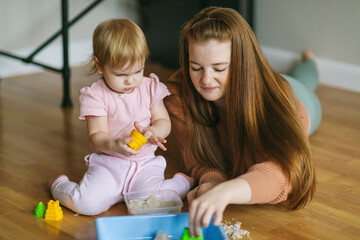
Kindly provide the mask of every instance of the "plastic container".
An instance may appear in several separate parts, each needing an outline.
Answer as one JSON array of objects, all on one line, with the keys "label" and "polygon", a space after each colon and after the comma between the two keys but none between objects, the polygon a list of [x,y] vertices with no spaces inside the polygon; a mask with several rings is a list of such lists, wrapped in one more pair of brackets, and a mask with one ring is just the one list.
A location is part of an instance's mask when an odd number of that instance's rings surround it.
[{"label": "plastic container", "polygon": [[[172,190],[165,189],[163,190],[155,190],[136,192],[131,192],[124,194],[125,203],[126,203],[129,214],[136,215],[156,214],[167,213],[180,213],[183,206],[183,202],[179,196],[176,192]],[[156,204],[145,204],[144,208],[141,208],[138,206],[135,207],[134,204],[131,204],[131,200],[138,200],[145,201],[150,200],[155,197],[157,197],[154,199],[162,201],[160,206],[153,206]],[[145,205],[152,205],[151,207]]]},{"label": "plastic container", "polygon": [[[133,216],[101,217],[96,219],[95,222],[98,240],[134,240],[132,239],[141,240],[146,239],[151,240],[155,237],[157,232],[160,231],[167,233],[171,240],[180,240],[186,226],[188,228],[188,213],[176,213],[174,214],[141,215]],[[203,236],[205,240],[228,240],[228,239],[221,225],[217,226],[210,224],[208,228],[203,228]]]}]

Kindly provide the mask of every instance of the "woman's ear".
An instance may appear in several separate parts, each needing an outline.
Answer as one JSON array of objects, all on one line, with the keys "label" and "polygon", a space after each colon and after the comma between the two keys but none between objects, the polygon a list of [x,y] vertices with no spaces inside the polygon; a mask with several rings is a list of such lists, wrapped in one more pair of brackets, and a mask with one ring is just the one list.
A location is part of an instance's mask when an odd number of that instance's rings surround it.
[{"label": "woman's ear", "polygon": [[102,66],[96,56],[93,57],[94,64],[96,68],[98,73],[101,75],[103,74],[103,71]]}]

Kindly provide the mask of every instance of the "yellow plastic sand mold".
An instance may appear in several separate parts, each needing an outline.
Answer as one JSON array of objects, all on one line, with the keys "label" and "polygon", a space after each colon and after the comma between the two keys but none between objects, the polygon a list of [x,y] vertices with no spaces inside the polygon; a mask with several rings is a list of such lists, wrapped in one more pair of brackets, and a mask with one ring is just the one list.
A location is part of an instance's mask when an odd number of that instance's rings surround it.
[{"label": "yellow plastic sand mold", "polygon": [[133,129],[130,135],[130,136],[134,140],[127,144],[130,147],[134,150],[136,151],[143,145],[147,142],[147,140],[141,133],[134,129]]},{"label": "yellow plastic sand mold", "polygon": [[47,205],[47,207],[45,215],[45,220],[52,221],[58,221],[62,219],[63,219],[63,212],[59,204],[59,202],[57,199],[56,201],[50,200]]}]

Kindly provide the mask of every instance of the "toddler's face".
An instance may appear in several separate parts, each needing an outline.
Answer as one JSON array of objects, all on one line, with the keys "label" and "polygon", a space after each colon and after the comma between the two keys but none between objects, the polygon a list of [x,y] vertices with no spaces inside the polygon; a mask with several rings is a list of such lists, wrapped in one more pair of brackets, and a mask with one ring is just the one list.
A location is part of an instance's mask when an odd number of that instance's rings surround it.
[{"label": "toddler's face", "polygon": [[133,66],[129,67],[129,63],[122,67],[112,67],[106,63],[101,69],[98,69],[99,74],[103,75],[104,78],[109,87],[114,91],[124,94],[125,93],[130,93],[137,87],[141,84],[143,78],[144,68],[145,61],[137,61]]}]

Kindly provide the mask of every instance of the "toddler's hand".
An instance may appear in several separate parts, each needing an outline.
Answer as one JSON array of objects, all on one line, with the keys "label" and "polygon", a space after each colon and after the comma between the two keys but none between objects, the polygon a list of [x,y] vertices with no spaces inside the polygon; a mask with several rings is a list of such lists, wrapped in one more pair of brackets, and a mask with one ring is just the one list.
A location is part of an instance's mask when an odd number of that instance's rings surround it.
[{"label": "toddler's hand", "polygon": [[162,144],[167,142],[166,139],[164,139],[158,136],[157,135],[154,130],[150,127],[145,128],[140,125],[139,122],[135,121],[134,124],[135,127],[137,131],[139,131],[150,143],[158,146],[164,151],[165,151],[168,149]]},{"label": "toddler's hand", "polygon": [[139,153],[139,151],[135,151],[126,144],[130,143],[132,140],[132,138],[130,137],[126,137],[124,138],[120,138],[115,140],[114,143],[113,147],[115,152],[119,153],[125,156],[130,156],[135,155]]}]

